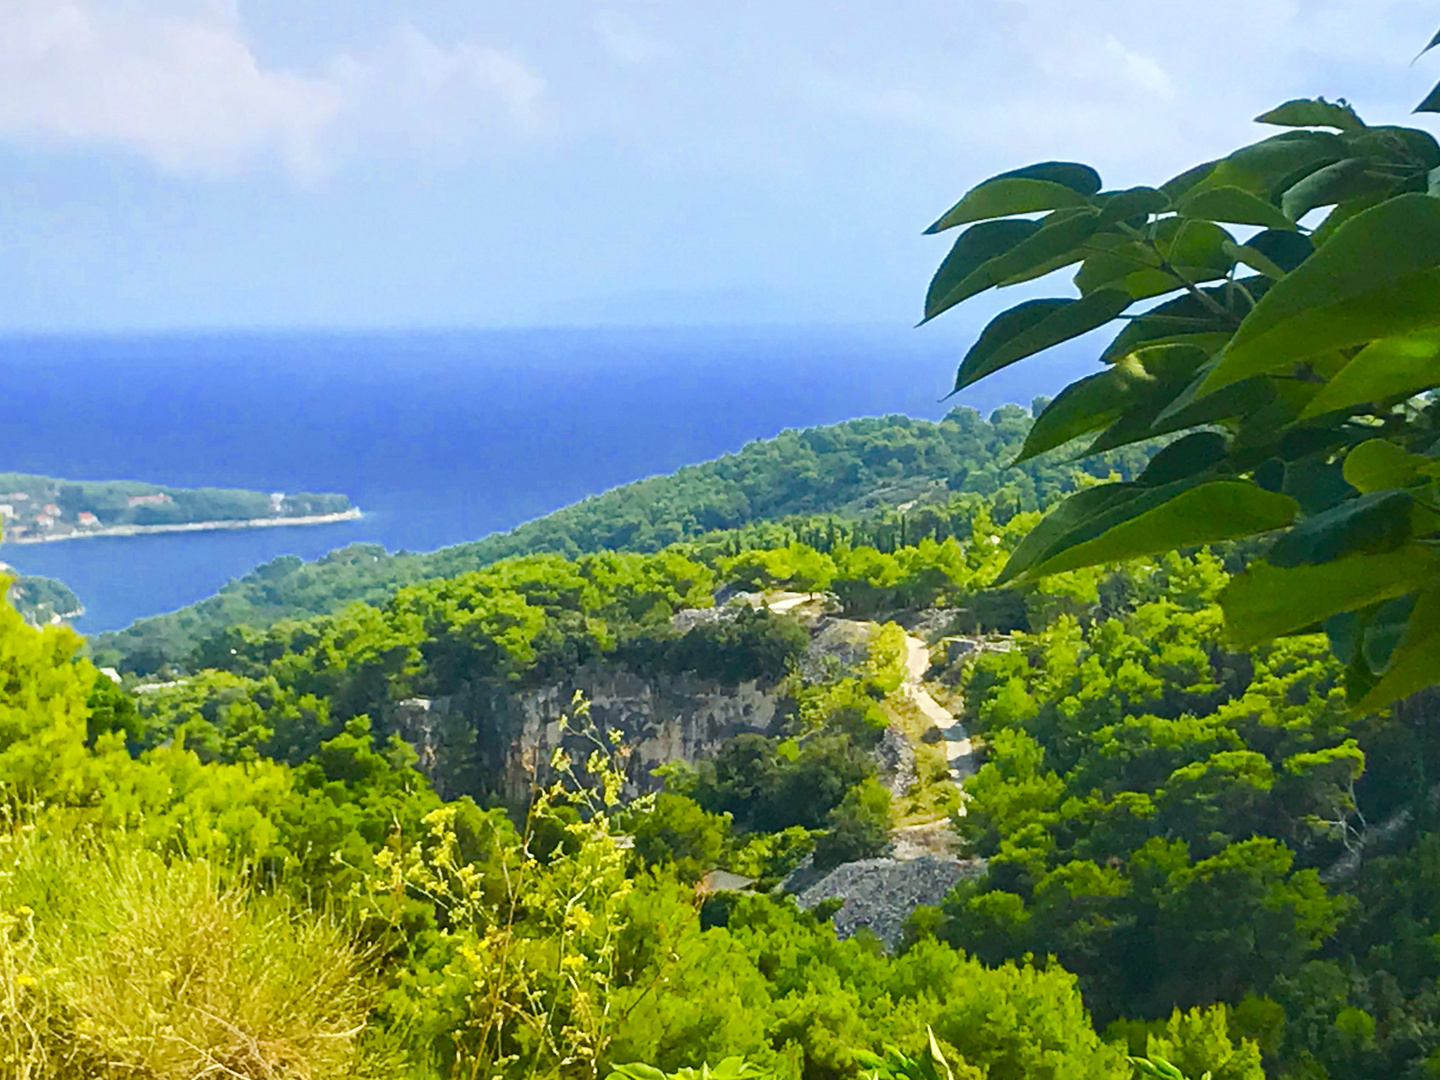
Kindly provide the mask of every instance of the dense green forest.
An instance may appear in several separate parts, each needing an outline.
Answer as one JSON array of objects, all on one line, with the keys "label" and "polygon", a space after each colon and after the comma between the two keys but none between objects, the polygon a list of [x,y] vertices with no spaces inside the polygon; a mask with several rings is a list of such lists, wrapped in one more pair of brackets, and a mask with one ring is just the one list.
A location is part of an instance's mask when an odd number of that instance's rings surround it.
[{"label": "dense green forest", "polygon": [[938,424],[900,416],[855,420],[831,426],[783,433],[711,462],[619,487],[504,533],[427,554],[388,553],[378,545],[353,544],[312,563],[284,556],[227,585],[215,596],[174,613],[143,620],[126,630],[98,635],[91,644],[97,658],[126,670],[155,671],[167,665],[182,665],[202,637],[229,625],[267,626],[281,619],[331,613],[353,601],[379,602],[407,584],[475,569],[510,555],[549,552],[570,556],[608,550],[653,552],[679,542],[699,541],[708,545],[771,540],[774,534],[734,534],[744,526],[793,518],[811,540],[832,518],[869,524],[866,539],[883,546],[904,542],[907,533],[944,537],[967,527],[969,501],[953,515],[942,511],[955,495],[997,496],[997,513],[1032,510],[1094,478],[1135,476],[1146,463],[1151,445],[1070,463],[1054,455],[1011,469],[1032,422],[1019,406],[1005,406],[986,420],[970,409],[956,409]]},{"label": "dense green forest", "polygon": [[1357,715],[1346,705],[1342,670],[1319,635],[1295,637],[1246,653],[1225,646],[1217,597],[1228,579],[1222,559],[1203,553],[1114,572],[1076,572],[1071,595],[1042,632],[1016,635],[1010,652],[983,654],[961,674],[970,729],[987,743],[987,762],[967,787],[969,803],[959,826],[972,851],[989,859],[987,876],[956,891],[940,910],[916,914],[916,933],[932,933],[990,964],[1031,955],[1051,955],[1076,977],[1097,1022],[1122,1033],[1174,1009],[1223,1001],[1231,1005],[1231,1028],[1257,1040],[1274,1075],[1352,1077],[1429,1075],[1440,1024],[1434,897],[1431,781],[1436,768],[1436,701],[1386,715]]},{"label": "dense green forest", "polygon": [[[763,895],[706,910],[690,882],[718,858],[775,877],[808,850],[836,862],[883,845],[889,806],[865,750],[885,722],[878,703],[899,680],[893,630],[859,670],[792,684],[792,707],[776,732],[722,753],[717,768],[674,780],[697,797],[665,792],[657,804],[610,805],[620,781],[574,709],[575,767],[555,756],[532,805],[485,809],[467,797],[443,803],[415,767],[415,753],[369,719],[391,698],[460,681],[535,681],[602,651],[621,664],[720,669],[722,679],[788,680],[807,635],[790,619],[759,612],[677,633],[669,621],[676,609],[710,603],[710,590],[754,560],[724,555],[712,566],[671,553],[516,557],[485,570],[402,589],[389,603],[210,641],[228,668],[129,694],[72,657],[80,642],[64,628],[33,629],[3,611],[3,767],[17,800],[5,831],[3,969],[11,974],[0,1017],[11,1059],[37,1063],[32,1073],[82,1060],[95,1075],[193,1076],[209,1066],[255,1077],[280,1063],[297,1076],[452,1076],[539,1068],[590,1077],[616,1061],[647,1060],[673,1068],[739,1053],[784,1076],[856,1076],[864,1046],[919,1047],[926,1019],[963,1061],[1017,1075],[1058,1064],[1086,1076],[1124,1076],[1123,1053],[1093,1034],[1071,976],[1025,963],[989,970],[938,941],[891,959],[866,940],[838,942],[825,920]],[[994,569],[1022,532],[1022,517],[965,553],[957,540],[923,543],[924,554],[866,552],[850,571],[844,546],[827,555],[797,544],[776,554],[775,576],[818,564],[838,575],[909,561],[913,576],[945,576],[957,591]],[[774,790],[741,820],[728,811],[744,782]],[[179,993],[166,982],[178,962],[190,972]],[[614,841],[615,827],[635,835],[631,853]]]},{"label": "dense green forest", "polygon": [[[1040,517],[978,506],[968,536],[895,545],[715,542],[705,551],[512,556],[486,568],[404,587],[383,603],[263,628],[228,628],[203,642],[191,677],[125,690],[96,675],[64,628],[32,629],[6,613],[3,766],[14,791],[4,882],[14,989],[0,1016],[15,1053],[100,1062],[167,1077],[217,1061],[250,1076],[287,1054],[314,1075],[461,1076],[474,1070],[592,1076],[629,1060],[673,1070],[736,1055],[780,1077],[856,1078],[886,1044],[919,1056],[928,1024],[956,1075],[1129,1077],[1131,1051],[1176,1061],[1192,1076],[1422,1076],[1440,1045],[1428,777],[1437,769],[1426,710],[1360,717],[1346,707],[1339,666],[1316,635],[1245,654],[1223,646],[1216,598],[1241,554],[1203,552],[1051,577],[1018,593],[1028,630],[1012,630],[1009,651],[983,651],[930,674],[955,690],[984,749],[958,829],[987,871],[936,909],[918,909],[896,954],[863,934],[840,942],[825,918],[777,895],[696,894],[700,874],[721,865],[773,887],[805,856],[821,867],[879,853],[922,789],[949,785],[942,763],[897,800],[878,781],[874,745],[895,714],[904,645],[899,627],[877,626],[861,664],[802,675],[809,635],[795,619],[741,606],[728,620],[675,624],[728,588],[826,590],[856,618],[907,607],[965,612]],[[565,751],[539,770],[532,800],[506,804],[461,757],[426,775],[386,718],[394,702],[488,683],[512,693],[558,680],[589,662],[777,685],[787,702],[770,731],[734,737],[698,766],[666,769],[663,791],[633,801],[628,753],[572,706]],[[200,963],[183,994],[165,991],[166,970]],[[932,817],[959,806],[942,795],[926,803]]]},{"label": "dense green forest", "polygon": [[353,509],[348,497],[336,494],[269,494],[239,489],[170,487],[132,481],[73,481],[20,473],[0,473],[0,515],[5,537],[14,541],[74,534],[120,526],[155,526],[333,514]]},{"label": "dense green forest", "polygon": [[[83,1061],[88,1075],[191,1076],[215,1068],[250,1076],[602,1075],[614,1063],[643,1060],[671,1070],[739,1055],[782,1077],[858,1077],[870,1051],[891,1045],[918,1055],[930,1027],[959,1075],[1127,1077],[1126,1044],[1095,1031],[1078,978],[1055,963],[972,956],[928,932],[894,956],[863,935],[839,942],[821,910],[806,914],[779,896],[698,896],[692,883],[710,866],[726,865],[773,884],[807,854],[823,867],[880,851],[902,810],[878,782],[872,748],[892,716],[890,699],[903,677],[903,631],[876,626],[863,663],[807,676],[795,664],[810,637],[794,619],[749,609],[683,630],[671,619],[728,585],[829,589],[869,611],[875,590],[892,589],[916,605],[956,605],[990,580],[1038,517],[1017,512],[1002,526],[981,506],[970,536],[894,547],[790,544],[692,558],[680,552],[518,556],[477,571],[405,587],[384,603],[262,629],[232,628],[204,642],[199,675],[127,691],[96,675],[65,628],[32,629],[1,611],[4,723],[0,759],[14,797],[3,844],[8,994],[0,999],[1,1048],[42,1077]],[[566,747],[541,768],[529,803],[496,804],[481,784],[444,802],[416,766],[416,753],[381,721],[392,701],[483,682],[510,688],[554,679],[595,658],[649,672],[699,670],[718,680],[781,684],[788,703],[769,732],[738,736],[696,769],[669,769],[663,792],[624,803],[627,749],[588,722],[583,701],[570,708]],[[1259,1047],[1227,1035],[1230,1015],[1207,1000],[1191,1011],[1157,1014],[1149,1050],[1258,1077]],[[1067,583],[1026,593],[1033,617],[1086,608],[1087,597]],[[911,787],[948,785],[943,765]]]}]

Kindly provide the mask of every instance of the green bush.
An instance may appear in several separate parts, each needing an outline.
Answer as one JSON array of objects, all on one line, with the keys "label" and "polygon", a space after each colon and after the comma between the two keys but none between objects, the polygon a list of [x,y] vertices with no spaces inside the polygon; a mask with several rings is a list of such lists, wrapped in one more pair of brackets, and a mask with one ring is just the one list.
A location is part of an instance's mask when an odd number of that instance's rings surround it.
[{"label": "green bush", "polygon": [[872,777],[851,788],[842,800],[826,817],[826,829],[816,841],[814,863],[819,869],[828,869],[841,864],[878,855],[883,852],[889,842],[890,810],[891,797],[888,790]]}]

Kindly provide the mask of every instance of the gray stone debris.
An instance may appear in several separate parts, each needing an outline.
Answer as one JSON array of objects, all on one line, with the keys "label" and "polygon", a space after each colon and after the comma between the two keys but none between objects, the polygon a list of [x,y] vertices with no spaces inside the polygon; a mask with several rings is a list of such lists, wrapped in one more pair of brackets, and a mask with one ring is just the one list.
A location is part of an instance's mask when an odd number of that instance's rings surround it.
[{"label": "gray stone debris", "polygon": [[906,918],[918,906],[939,904],[959,881],[979,877],[984,872],[985,860],[926,855],[916,859],[903,861],[887,858],[868,859],[842,865],[798,893],[797,902],[806,910],[829,898],[843,898],[845,902],[832,918],[838,937],[847,938],[862,927],[870,928],[891,950],[900,943]]},{"label": "gray stone debris", "polygon": [[951,819],[941,820],[901,827],[892,831],[889,849],[885,852],[886,856],[899,861],[914,860],[928,855],[939,856],[953,856],[958,854],[961,848],[960,838]]},{"label": "gray stone debris", "polygon": [[909,633],[929,641],[950,631],[960,617],[965,614],[964,609],[949,607],[935,607],[913,612],[901,613],[895,617]]},{"label": "gray stone debris", "polygon": [[847,619],[822,618],[813,631],[810,645],[801,661],[801,674],[812,683],[857,674],[868,659],[873,628],[871,624]]},{"label": "gray stone debris", "polygon": [[672,615],[671,624],[682,633],[687,632],[696,626],[732,620],[739,615],[739,607],[717,605],[709,608],[692,608],[679,610]]},{"label": "gray stone debris", "polygon": [[874,753],[878,768],[879,778],[894,799],[903,798],[918,779],[915,751],[904,733],[891,726],[886,729]]}]

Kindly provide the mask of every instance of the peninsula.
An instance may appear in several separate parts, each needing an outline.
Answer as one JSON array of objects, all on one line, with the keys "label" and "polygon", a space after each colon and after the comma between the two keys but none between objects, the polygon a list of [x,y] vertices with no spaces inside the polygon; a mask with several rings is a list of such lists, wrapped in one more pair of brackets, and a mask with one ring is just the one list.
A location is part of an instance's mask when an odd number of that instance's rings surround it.
[{"label": "peninsula", "polygon": [[99,536],[129,536],[161,533],[327,524],[360,518],[361,513],[345,495],[307,493],[291,494],[215,488],[178,488],[133,481],[73,481],[19,473],[0,473],[0,520],[3,542],[18,544],[40,543]]}]

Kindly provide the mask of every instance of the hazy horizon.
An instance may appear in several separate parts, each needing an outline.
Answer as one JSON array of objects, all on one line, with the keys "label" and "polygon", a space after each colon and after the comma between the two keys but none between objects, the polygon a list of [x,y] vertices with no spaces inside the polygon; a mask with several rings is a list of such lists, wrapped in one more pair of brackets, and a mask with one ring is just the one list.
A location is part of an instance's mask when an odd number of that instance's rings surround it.
[{"label": "hazy horizon", "polygon": [[[1288,97],[1345,95],[1373,122],[1400,122],[1437,77],[1434,57],[1409,62],[1434,29],[1434,6],[1411,0],[1368,3],[1221,0],[1202,7],[1123,0],[920,0],[887,8],[797,0],[716,8],[641,0],[566,0],[527,6],[315,0],[0,0],[0,298],[0,332],[756,324],[912,321],[946,242],[919,232],[967,187],[992,172],[1051,157],[1091,161],[1114,187],[1153,181],[1264,133],[1246,119]],[[958,341],[968,330],[958,324],[928,331]],[[973,305],[977,321],[1009,298]]]}]

